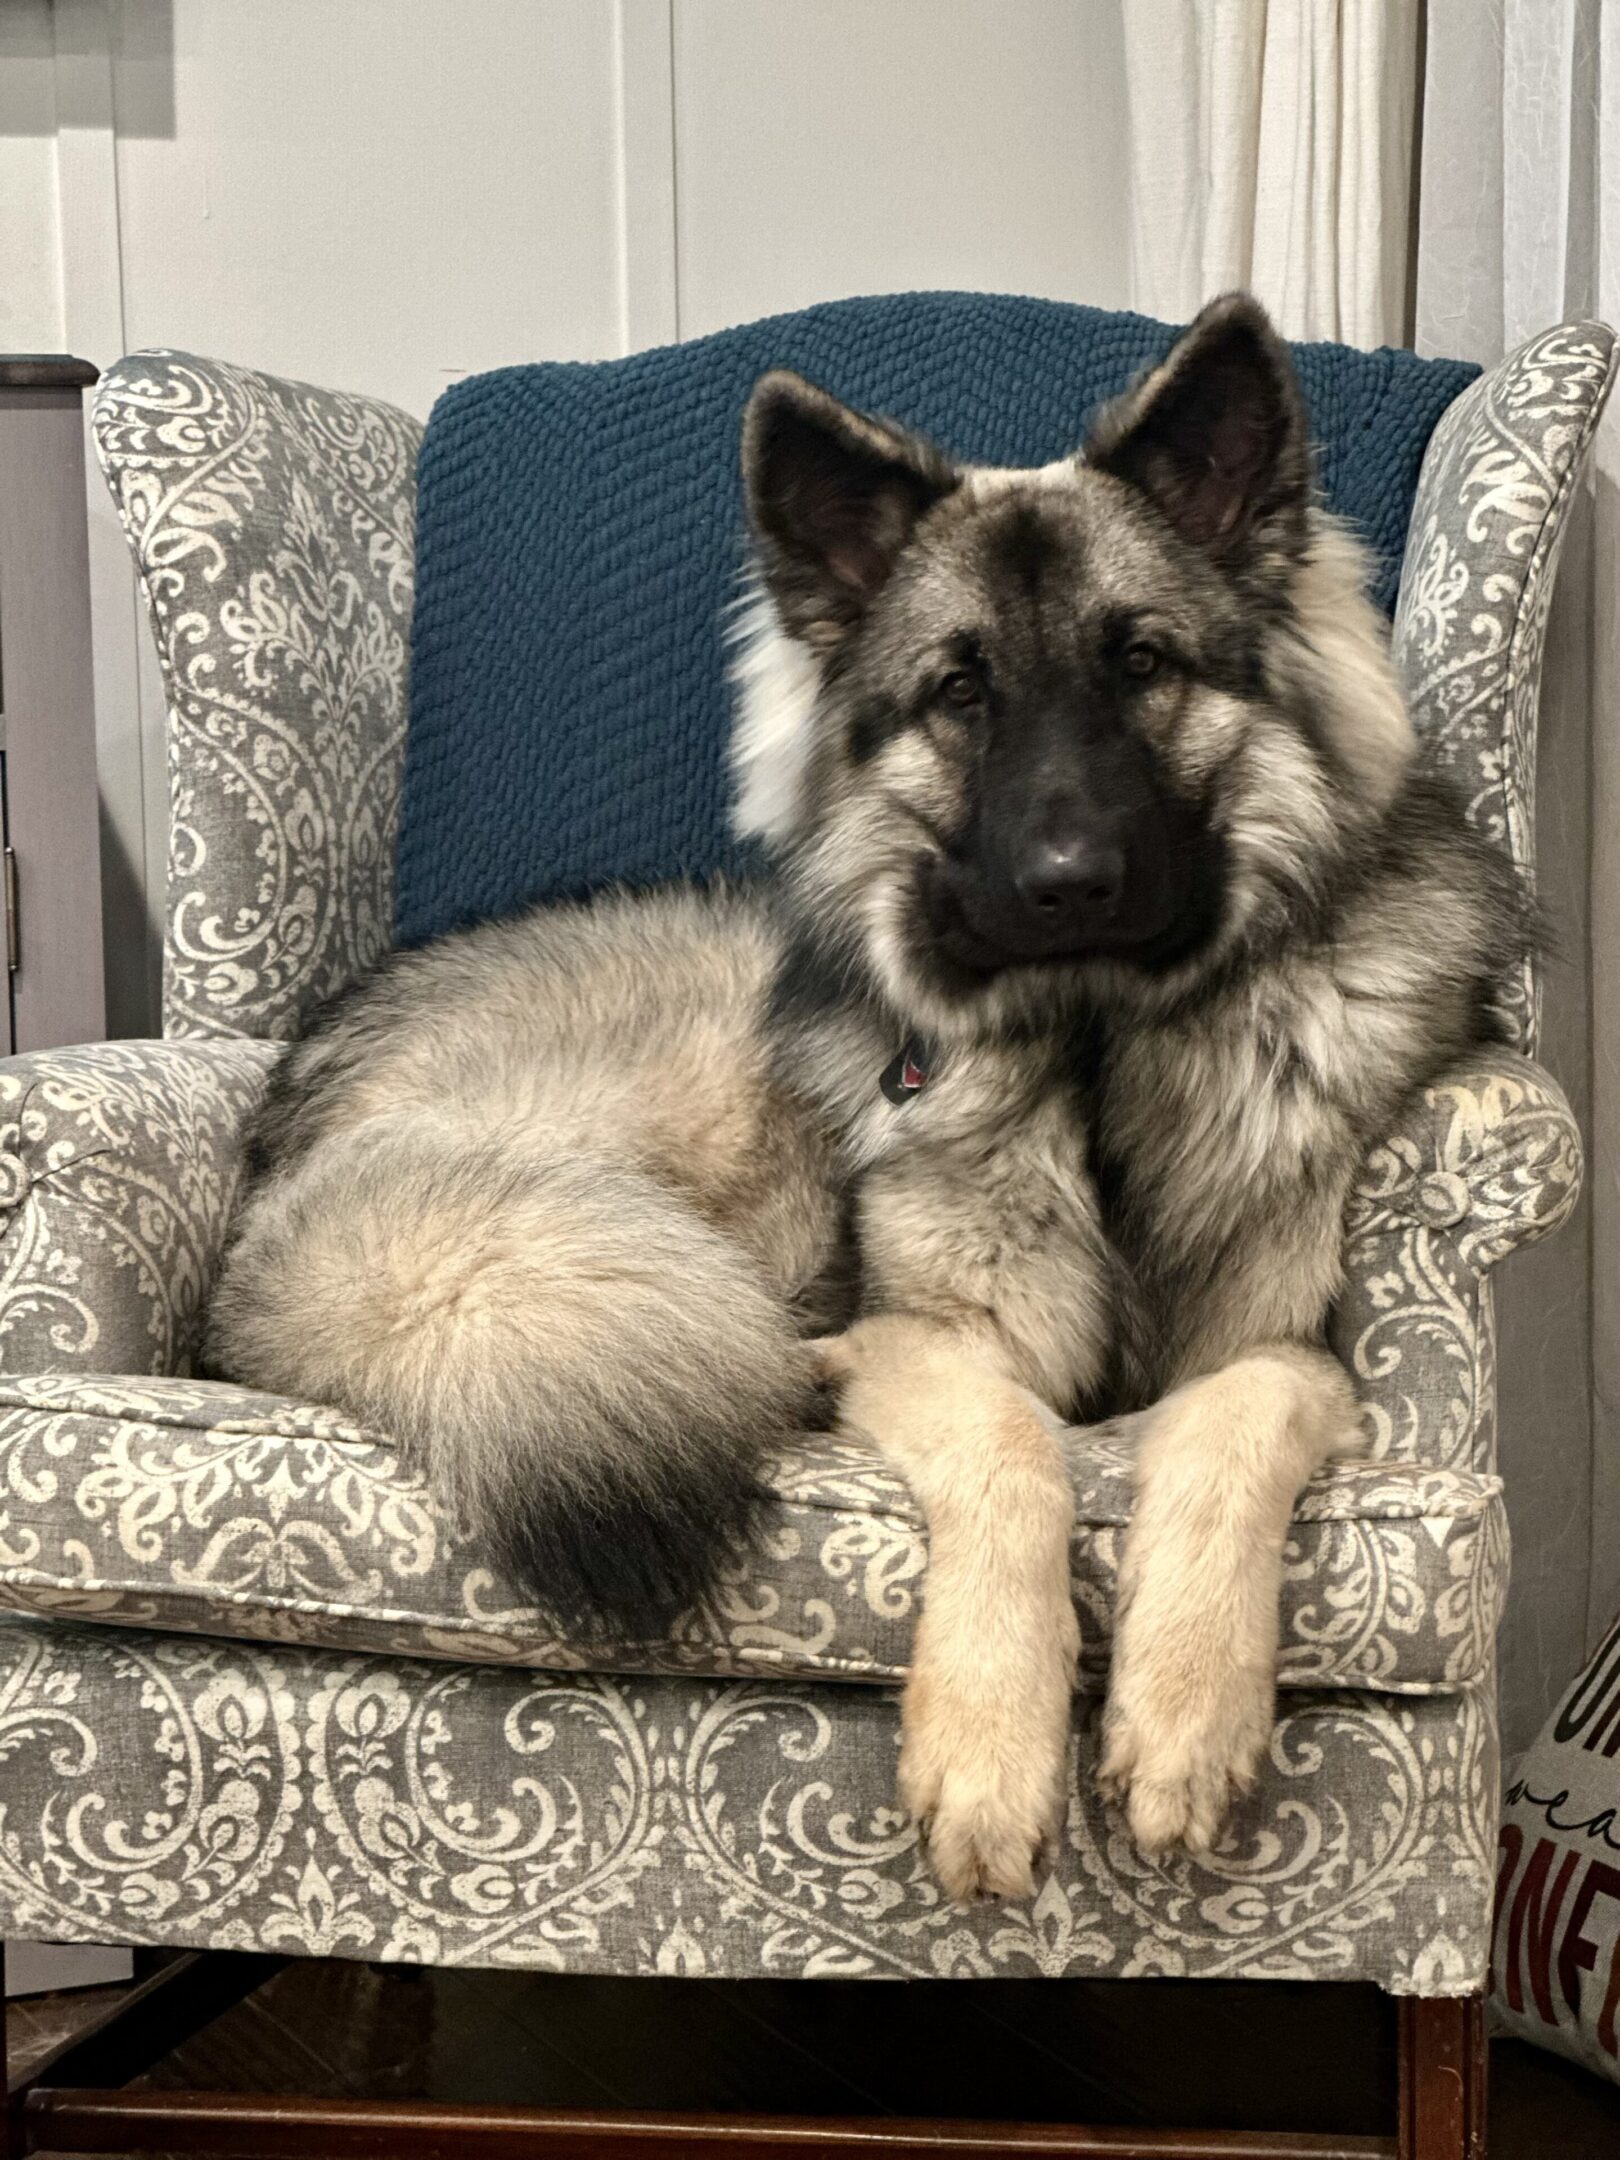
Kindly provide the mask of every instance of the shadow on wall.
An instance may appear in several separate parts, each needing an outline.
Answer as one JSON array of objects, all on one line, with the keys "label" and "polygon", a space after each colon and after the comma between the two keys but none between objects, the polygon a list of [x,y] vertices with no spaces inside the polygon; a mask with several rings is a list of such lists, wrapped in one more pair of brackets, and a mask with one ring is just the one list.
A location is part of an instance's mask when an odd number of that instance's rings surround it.
[{"label": "shadow on wall", "polygon": [[103,800],[99,818],[103,907],[103,947],[107,1034],[110,1039],[154,1037],[161,1032],[161,921],[148,911],[140,868],[132,860]]},{"label": "shadow on wall", "polygon": [[[78,5],[51,6],[51,0],[7,0],[0,8],[0,136],[55,135],[60,127],[80,124],[104,112],[108,86],[107,24],[117,90],[117,125],[120,136],[171,139],[175,136],[175,75],[173,0],[108,0],[105,18],[99,7]],[[89,113],[76,109],[86,99],[93,107]]]}]

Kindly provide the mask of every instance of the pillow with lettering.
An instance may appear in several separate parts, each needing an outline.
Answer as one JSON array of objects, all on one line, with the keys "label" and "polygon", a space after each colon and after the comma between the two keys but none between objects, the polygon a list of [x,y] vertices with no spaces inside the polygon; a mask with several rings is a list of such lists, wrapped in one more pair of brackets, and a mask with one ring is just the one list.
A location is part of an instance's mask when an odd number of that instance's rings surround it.
[{"label": "pillow with lettering", "polygon": [[1507,1789],[1500,1836],[1491,1980],[1492,2003],[1501,2026],[1620,2080],[1617,2022],[1620,2018],[1620,1621],[1618,1617],[1528,1753],[1522,1758]]}]

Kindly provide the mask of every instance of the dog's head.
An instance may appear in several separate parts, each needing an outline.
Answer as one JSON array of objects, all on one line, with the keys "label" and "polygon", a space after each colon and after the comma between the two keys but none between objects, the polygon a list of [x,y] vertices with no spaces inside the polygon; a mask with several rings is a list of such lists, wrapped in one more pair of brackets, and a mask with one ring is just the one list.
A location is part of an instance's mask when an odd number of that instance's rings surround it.
[{"label": "dog's head", "polygon": [[1314,509],[1303,411],[1289,356],[1255,302],[1237,295],[1206,308],[1159,368],[1106,412],[1079,455],[1031,472],[963,468],[903,428],[856,413],[795,375],[773,372],[757,385],[745,418],[744,465],[762,589],[737,668],[741,704],[733,751],[739,829],[765,838],[824,935],[859,954],[900,1012],[951,1033],[1050,1008],[1068,992],[1159,997],[1185,987],[1284,909],[1295,919],[1341,846],[1389,801],[1411,749],[1410,728],[1354,545]]}]

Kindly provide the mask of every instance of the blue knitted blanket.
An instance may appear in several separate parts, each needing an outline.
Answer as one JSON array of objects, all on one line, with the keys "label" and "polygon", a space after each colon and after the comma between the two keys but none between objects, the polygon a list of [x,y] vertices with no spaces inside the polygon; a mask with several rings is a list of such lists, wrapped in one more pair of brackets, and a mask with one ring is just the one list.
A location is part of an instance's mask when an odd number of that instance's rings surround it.
[{"label": "blue knitted blanket", "polygon": [[[517,366],[459,382],[435,404],[421,451],[411,697],[398,868],[396,934],[407,944],[536,898],[578,895],[611,880],[639,884],[748,866],[726,825],[727,690],[722,617],[737,592],[745,545],[737,448],[739,418],[754,379],[772,365],[791,365],[854,404],[900,417],[967,460],[1035,466],[1078,447],[1093,409],[1166,352],[1175,331],[1142,317],[1024,298],[939,292],[830,303],[619,361]],[[1295,347],[1327,503],[1356,526],[1376,551],[1378,600],[1390,609],[1422,454],[1439,415],[1477,371],[1466,365],[1320,344]]]}]

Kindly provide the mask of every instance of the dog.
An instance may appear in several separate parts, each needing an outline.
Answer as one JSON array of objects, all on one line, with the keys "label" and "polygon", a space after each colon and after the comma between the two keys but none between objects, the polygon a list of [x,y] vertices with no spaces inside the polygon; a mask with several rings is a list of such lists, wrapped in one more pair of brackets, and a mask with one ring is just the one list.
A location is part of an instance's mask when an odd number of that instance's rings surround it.
[{"label": "dog", "polygon": [[1283,1546],[1295,1496],[1321,1464],[1362,1444],[1353,1385],[1324,1343],[1352,1177],[1418,1085],[1501,1030],[1501,987],[1527,936],[1514,878],[1417,747],[1356,543],[1316,506],[1303,405],[1288,354],[1255,301],[1235,294],[1206,308],[1160,365],[1104,412],[1077,454],[1036,470],[979,470],[783,371],[756,385],[742,432],[757,585],[736,670],[735,822],[770,851],[759,885],[621,893],[495,922],[394,957],[319,1019],[277,1070],[250,1149],[249,1182],[208,1320],[211,1369],[250,1384],[335,1403],[396,1439],[548,1614],[580,1640],[645,1641],[708,1601],[765,1524],[764,1455],[832,1407],[895,1462],[925,1512],[931,1560],[902,1714],[900,1789],[950,1895],[1024,1895],[1065,1810],[1076,1651],[1064,1423],[1124,1418],[1138,1465],[1099,1775],[1145,1852],[1209,1849],[1269,1743]]}]

